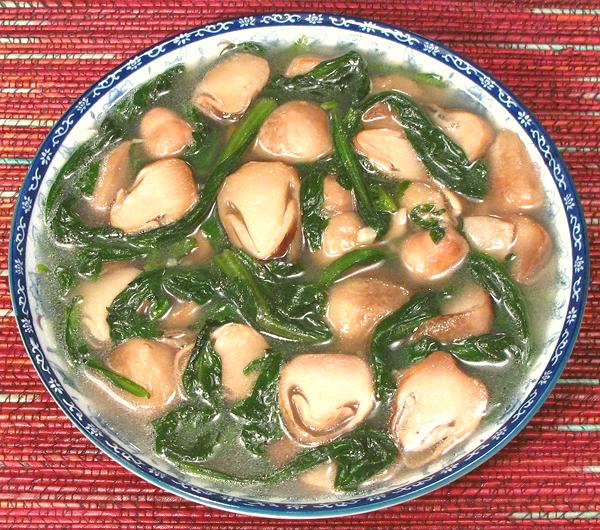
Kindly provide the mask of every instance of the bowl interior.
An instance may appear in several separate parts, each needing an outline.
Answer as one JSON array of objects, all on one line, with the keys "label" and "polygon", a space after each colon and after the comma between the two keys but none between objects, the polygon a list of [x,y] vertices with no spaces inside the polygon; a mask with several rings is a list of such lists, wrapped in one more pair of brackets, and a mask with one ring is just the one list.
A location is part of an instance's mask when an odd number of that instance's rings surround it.
[{"label": "bowl interior", "polygon": [[[42,379],[58,403],[80,429],[99,447],[131,470],[164,488],[197,501],[222,508],[265,515],[296,516],[306,517],[355,513],[412,498],[448,482],[489,457],[509,440],[539,406],[558,376],[571,349],[582,311],[587,283],[587,252],[580,208],[571,181],[553,145],[535,119],[514,97],[487,74],[436,43],[412,34],[367,21],[320,14],[282,14],[248,17],[216,24],[176,36],[134,57],[89,89],[59,121],[42,146],[25,182],[16,211],[11,246],[11,282],[17,318],[27,348]],[[438,464],[395,487],[347,497],[333,496],[324,503],[296,502],[288,498],[252,498],[242,492],[186,478],[172,466],[124,439],[112,425],[104,421],[89,396],[74,384],[59,349],[41,292],[41,278],[35,267],[44,260],[40,248],[43,226],[42,207],[50,185],[64,162],[78,145],[91,134],[108,109],[125,93],[174,64],[183,63],[190,65],[208,62],[217,57],[225,43],[251,40],[274,46],[290,45],[304,36],[324,47],[347,47],[371,56],[380,56],[389,62],[439,74],[449,84],[467,95],[471,105],[485,112],[497,127],[514,130],[520,136],[540,171],[546,195],[546,207],[553,222],[549,227],[557,252],[557,291],[543,336],[542,354],[531,364],[528,384],[512,408],[475,438],[470,440],[444,467]]]}]

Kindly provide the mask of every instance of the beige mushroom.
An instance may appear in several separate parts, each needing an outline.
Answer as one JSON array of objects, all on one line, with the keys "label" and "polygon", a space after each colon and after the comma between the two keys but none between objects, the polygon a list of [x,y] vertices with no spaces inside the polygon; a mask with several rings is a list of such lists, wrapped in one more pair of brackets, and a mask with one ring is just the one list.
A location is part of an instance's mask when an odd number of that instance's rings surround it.
[{"label": "beige mushroom", "polygon": [[225,398],[229,401],[234,401],[246,398],[251,392],[257,377],[258,373],[254,372],[244,375],[244,368],[252,361],[264,355],[268,345],[267,341],[256,331],[246,324],[230,323],[217,328],[211,335],[215,352],[220,356],[222,368],[222,382]]},{"label": "beige mushroom", "polygon": [[515,239],[511,252],[515,255],[510,267],[511,273],[517,282],[524,284],[530,284],[536,281],[547,262],[550,256],[552,244],[550,236],[543,226],[534,220],[524,215],[514,215],[508,219],[514,223],[515,229]]},{"label": "beige mushroom", "polygon": [[295,56],[292,60],[287,67],[284,74],[287,77],[292,77],[305,74],[309,72],[314,69],[317,65],[321,63],[324,59],[316,56]]},{"label": "beige mushroom", "polygon": [[329,492],[334,491],[334,484],[337,471],[337,465],[333,462],[328,462],[316,466],[300,474],[298,478],[300,482],[314,490],[317,490],[321,492]]},{"label": "beige mushroom", "polygon": [[488,153],[489,171],[489,192],[485,202],[497,213],[514,213],[530,211],[542,206],[544,199],[544,192],[538,172],[529,155],[525,146],[516,133],[508,130],[502,130],[497,136]]},{"label": "beige mushroom", "polygon": [[239,119],[247,109],[253,100],[267,83],[270,73],[269,63],[264,58],[247,53],[236,53],[227,56],[210,69],[196,87],[192,100],[193,104],[202,112],[216,119],[235,121]]},{"label": "beige mushroom", "polygon": [[119,391],[120,395],[139,409],[146,409],[155,410],[162,409],[174,401],[178,396],[178,388],[181,368],[178,364],[176,350],[161,342],[139,338],[133,338],[122,343],[109,354],[106,360],[107,366],[115,372],[142,386],[150,393],[150,397],[137,397],[125,392]]},{"label": "beige mushroom", "polygon": [[434,281],[446,278],[457,270],[465,259],[469,249],[467,241],[455,230],[447,227],[444,237],[437,244],[433,242],[429,232],[422,230],[414,233],[402,242],[399,251],[400,259],[415,281],[422,282]]},{"label": "beige mushroom", "polygon": [[499,260],[503,260],[511,250],[515,237],[515,225],[498,217],[493,216],[482,215],[478,216],[468,216],[463,218],[463,230],[466,238],[473,247],[490,255]]},{"label": "beige mushroom", "polygon": [[192,301],[176,301],[165,316],[161,320],[161,327],[164,329],[185,329],[196,322],[197,322],[201,315],[201,309],[199,305]]},{"label": "beige mushroom", "polygon": [[120,190],[110,212],[110,224],[128,233],[137,233],[171,223],[179,219],[196,203],[198,196],[196,184],[189,166],[182,160],[170,158],[157,161],[144,167],[139,173],[131,187],[127,191]]},{"label": "beige mushroom", "polygon": [[425,322],[411,335],[410,340],[416,340],[424,336],[428,336],[445,343],[487,333],[491,330],[494,316],[493,306],[491,298],[486,290],[474,284],[468,284],[442,306],[442,315],[433,318]]},{"label": "beige mushroom", "polygon": [[362,116],[362,124],[365,129],[387,129],[400,130],[402,127],[391,107],[387,102],[378,102],[365,111]]},{"label": "beige mushroom", "polygon": [[462,372],[458,367],[452,356],[445,352],[438,351],[431,354],[411,367],[399,378],[397,391],[392,402],[392,412],[388,427],[402,455],[405,465],[410,468],[419,467],[446,452],[474,432],[485,413],[488,402],[488,391],[481,381]]},{"label": "beige mushroom", "polygon": [[193,143],[192,126],[174,112],[167,108],[161,107],[156,107],[151,109],[144,114],[140,123],[139,130],[140,136],[144,143],[144,147],[149,156],[156,159],[176,156],[180,154]]},{"label": "beige mushroom", "polygon": [[181,263],[185,265],[200,265],[205,264],[212,259],[214,253],[210,242],[204,233],[199,229],[193,236],[195,240],[196,244],[193,250],[181,260]]},{"label": "beige mushroom", "polygon": [[284,423],[290,435],[301,444],[314,445],[328,442],[352,430],[365,420],[375,405],[374,387],[368,363],[355,355],[335,354],[305,354],[295,357],[282,369],[279,384],[279,404]]},{"label": "beige mushroom", "polygon": [[108,210],[113,203],[119,190],[127,186],[132,178],[129,153],[132,143],[131,141],[122,141],[108,153],[101,163],[98,176],[90,202],[90,206],[94,209],[102,213]]},{"label": "beige mushroom", "polygon": [[301,249],[301,239],[299,201],[300,182],[295,169],[280,162],[248,162],[227,178],[217,198],[218,213],[221,221],[231,241],[235,246],[243,249],[258,259],[267,259],[286,255],[291,259],[296,259]]},{"label": "beige mushroom", "polygon": [[421,99],[425,95],[422,87],[414,80],[406,76],[398,74],[392,74],[376,77],[372,81],[372,93],[378,93],[386,91],[399,91],[417,100]]},{"label": "beige mushroom", "polygon": [[491,145],[494,140],[494,132],[487,120],[471,112],[456,109],[452,110],[446,110],[438,107],[432,116],[434,123],[457,144],[461,147],[471,162],[483,157]]},{"label": "beige mushroom", "polygon": [[405,208],[409,215],[416,206],[427,204],[433,204],[436,210],[444,210],[444,213],[440,215],[444,225],[451,223],[456,225],[456,220],[462,211],[462,205],[459,198],[452,192],[448,190],[438,188],[432,184],[428,184],[423,182],[412,182],[404,192],[400,201],[400,205]]},{"label": "beige mushroom", "polygon": [[391,215],[389,227],[384,239],[389,241],[390,240],[396,240],[404,237],[408,230],[408,213],[406,208],[400,208],[395,212]]},{"label": "beige mushroom", "polygon": [[360,131],[354,138],[354,145],[357,151],[364,156],[379,170],[394,178],[410,180],[425,180],[428,176],[427,171],[405,134],[403,130],[384,129],[368,129]]},{"label": "beige mushroom", "polygon": [[290,101],[276,108],[263,124],[257,136],[254,151],[256,155],[264,159],[277,160],[291,164],[315,162],[332,151],[332,141],[329,129],[329,119],[327,114],[317,103],[305,101]]},{"label": "beige mushroom", "polygon": [[82,282],[78,288],[78,294],[82,297],[81,308],[81,324],[86,337],[93,346],[100,346],[110,341],[110,329],[107,321],[108,313],[107,309],[118,294],[142,272],[138,269],[130,266],[113,267],[100,275],[99,279]]},{"label": "beige mushroom", "polygon": [[317,261],[324,263],[330,262],[342,255],[362,245],[369,244],[375,240],[376,234],[372,228],[365,226],[361,218],[355,212],[346,212],[332,217],[327,226],[323,232],[321,249],[316,257]]},{"label": "beige mushroom", "polygon": [[376,278],[360,277],[351,277],[336,284],[329,290],[326,318],[333,332],[339,337],[343,339],[366,341],[377,323],[404,304],[409,299],[409,291],[404,287],[398,284]]},{"label": "beige mushroom", "polygon": [[351,191],[346,189],[338,183],[334,175],[329,175],[324,178],[323,185],[323,203],[322,208],[325,213],[330,216],[353,211],[354,209],[353,199]]}]

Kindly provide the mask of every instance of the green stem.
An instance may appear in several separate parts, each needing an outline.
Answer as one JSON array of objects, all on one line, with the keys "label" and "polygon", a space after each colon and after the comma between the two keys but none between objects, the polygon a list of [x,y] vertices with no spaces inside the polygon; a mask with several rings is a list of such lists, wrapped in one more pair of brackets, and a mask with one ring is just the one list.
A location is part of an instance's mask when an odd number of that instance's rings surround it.
[{"label": "green stem", "polygon": [[135,396],[140,397],[148,398],[152,395],[145,388],[129,379],[111,370],[100,361],[92,357],[89,357],[86,362],[87,366],[99,372],[103,375],[113,384],[119,388]]}]

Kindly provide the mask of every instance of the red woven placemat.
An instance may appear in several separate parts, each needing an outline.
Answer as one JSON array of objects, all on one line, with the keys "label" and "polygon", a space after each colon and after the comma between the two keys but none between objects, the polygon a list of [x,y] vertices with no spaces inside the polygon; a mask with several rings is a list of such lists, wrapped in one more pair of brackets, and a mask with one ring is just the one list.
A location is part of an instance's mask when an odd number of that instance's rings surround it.
[{"label": "red woven placemat", "polygon": [[[450,1],[298,2],[247,0],[208,0],[204,2],[153,2],[148,0],[118,1],[65,2],[71,7],[51,7],[45,2],[0,1],[0,380],[0,528],[32,529],[235,528],[259,529],[282,528],[462,528],[565,527],[600,528],[600,283],[600,1],[480,2]],[[585,209],[591,246],[592,282],[585,319],[576,348],[561,380],[541,410],[521,434],[494,459],[453,484],[411,503],[361,516],[312,522],[286,522],[244,517],[198,506],[155,488],[125,470],[92,446],[67,420],[42,387],[20,342],[11,312],[7,278],[7,244],[13,204],[29,163],[52,123],[88,85],[131,54],[164,37],[196,25],[244,14],[285,10],[324,11],[356,15],[396,24],[439,40],[474,60],[510,86],[539,117],[562,151],[575,180]]]}]

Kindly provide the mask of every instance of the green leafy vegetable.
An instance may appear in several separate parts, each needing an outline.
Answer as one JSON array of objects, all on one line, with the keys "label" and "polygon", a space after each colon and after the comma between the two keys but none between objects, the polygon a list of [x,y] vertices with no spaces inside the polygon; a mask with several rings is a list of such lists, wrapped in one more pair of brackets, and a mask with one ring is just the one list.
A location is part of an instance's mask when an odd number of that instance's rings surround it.
[{"label": "green leafy vegetable", "polygon": [[220,407],[222,399],[222,368],[220,356],[216,352],[211,341],[209,332],[205,329],[198,337],[182,378],[183,389],[187,397],[204,401],[216,410]]},{"label": "green leafy vegetable", "polygon": [[265,445],[280,438],[283,434],[280,421],[278,398],[278,381],[280,370],[283,360],[280,353],[269,351],[261,361],[261,371],[249,397],[235,404],[231,411],[243,421],[241,437],[246,448],[255,454],[264,454]]},{"label": "green leafy vegetable", "polygon": [[90,356],[86,362],[87,366],[99,372],[111,382],[115,386],[135,396],[149,398],[150,394],[145,388],[131,380],[117,373],[105,366],[102,362]]},{"label": "green leafy vegetable", "polygon": [[166,249],[154,249],[148,256],[144,265],[144,270],[148,272],[163,268],[171,261],[178,261],[190,253],[196,246],[196,240],[192,237],[187,237],[169,245]]},{"label": "green leafy vegetable", "polygon": [[324,193],[324,180],[328,172],[328,166],[318,165],[302,177],[300,196],[300,200],[302,215],[302,226],[305,239],[312,252],[321,248],[322,240],[322,235],[328,224],[329,220],[323,211]]},{"label": "green leafy vegetable", "polygon": [[364,266],[368,264],[373,264],[386,259],[389,257],[388,253],[380,248],[368,247],[364,247],[353,250],[344,254],[329,265],[322,272],[318,284],[323,291],[328,288],[338,279],[351,268],[357,266]]},{"label": "green leafy vegetable", "polygon": [[309,40],[307,36],[306,35],[302,35],[292,46],[292,48],[295,54],[298,55],[305,53],[309,50]]},{"label": "green leafy vegetable", "polygon": [[261,44],[256,42],[250,41],[246,41],[239,43],[231,43],[224,47],[220,55],[232,53],[248,53],[260,55],[264,55],[266,52],[266,48]]},{"label": "green leafy vegetable", "polygon": [[426,203],[415,206],[411,211],[409,215],[411,220],[419,227],[429,231],[432,240],[436,245],[442,240],[445,234],[445,228],[441,225],[442,218],[441,216],[445,213],[445,209],[437,209],[433,203]]},{"label": "green leafy vegetable", "polygon": [[398,208],[393,196],[386,190],[384,186],[378,183],[376,183],[371,185],[371,192],[374,197],[374,204],[378,211],[390,212],[391,213],[396,212]]},{"label": "green leafy vegetable", "polygon": [[192,105],[186,105],[183,110],[183,115],[193,128],[192,136],[193,140],[192,144],[185,152],[183,157],[191,166],[196,177],[206,174],[209,169],[213,166],[217,158],[219,145],[219,132],[215,124],[199,112],[197,108]]}]

